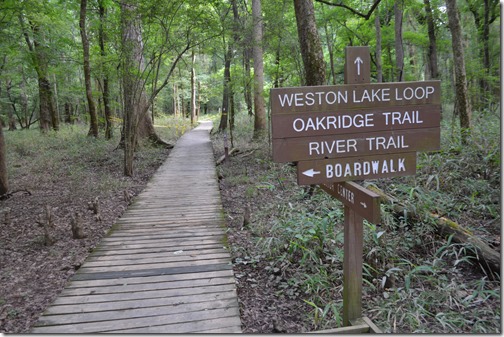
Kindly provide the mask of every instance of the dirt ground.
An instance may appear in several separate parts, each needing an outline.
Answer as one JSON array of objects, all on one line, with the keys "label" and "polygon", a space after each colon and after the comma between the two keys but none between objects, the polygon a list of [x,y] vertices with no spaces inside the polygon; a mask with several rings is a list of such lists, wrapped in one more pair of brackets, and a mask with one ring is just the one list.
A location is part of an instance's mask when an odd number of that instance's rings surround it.
[{"label": "dirt ground", "polygon": [[[34,177],[27,173],[22,178],[11,181],[11,191],[24,190],[13,194],[9,199],[0,201],[0,332],[9,333],[27,333],[47,306],[52,303],[67,281],[79,268],[87,256],[127,207],[125,192],[132,196],[137,195],[144,187],[151,176],[168,155],[170,150],[157,151],[156,165],[145,167],[139,167],[134,178],[124,178],[119,168],[107,167],[107,163],[94,169],[103,169],[114,170],[115,179],[121,188],[104,190],[97,194],[87,187],[97,183],[101,176],[89,171],[82,175],[86,178],[78,185],[60,176]],[[50,235],[56,242],[52,245],[45,245],[44,228],[36,222],[47,221],[45,210],[48,205],[51,211],[53,225],[50,230]],[[80,213],[84,239],[73,239],[70,223],[76,212]],[[99,203],[99,214],[95,215],[93,211],[88,209],[88,203],[93,202],[97,196]],[[121,151],[115,151],[113,155],[122,156]]]}]

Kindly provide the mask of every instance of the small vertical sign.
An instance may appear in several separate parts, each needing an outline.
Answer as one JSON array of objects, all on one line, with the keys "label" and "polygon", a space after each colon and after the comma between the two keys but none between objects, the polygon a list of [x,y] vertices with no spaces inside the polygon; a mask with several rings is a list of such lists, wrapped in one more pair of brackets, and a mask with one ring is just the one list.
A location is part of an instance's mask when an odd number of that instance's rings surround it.
[{"label": "small vertical sign", "polygon": [[345,67],[344,76],[345,84],[370,83],[370,50],[369,46],[360,46],[358,47],[346,47],[345,52]]}]

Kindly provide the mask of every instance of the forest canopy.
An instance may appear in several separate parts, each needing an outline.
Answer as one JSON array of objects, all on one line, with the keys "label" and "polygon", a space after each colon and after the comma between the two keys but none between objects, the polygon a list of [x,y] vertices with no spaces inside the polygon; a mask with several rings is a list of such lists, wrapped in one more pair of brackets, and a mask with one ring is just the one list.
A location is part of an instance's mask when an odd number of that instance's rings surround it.
[{"label": "forest canopy", "polygon": [[[188,116],[193,124],[201,113],[215,112],[221,114],[219,131],[233,128],[236,112],[245,111],[254,118],[254,140],[265,136],[267,128],[266,104],[269,89],[276,87],[343,83],[345,46],[371,46],[371,82],[397,82],[435,79],[442,81],[444,103],[460,123],[460,142],[466,144],[472,125],[472,111],[495,113],[499,106],[499,3],[495,0],[484,1],[481,7],[476,0],[457,2],[453,0],[382,0],[340,3],[322,0],[294,0],[294,6],[287,0],[269,1],[262,6],[260,1],[202,1],[168,0],[144,1],[124,0],[36,1],[32,0],[16,1],[7,0],[0,3],[0,121],[11,130],[38,127],[44,135],[50,130],[58,131],[61,124],[89,123],[89,136],[111,138],[116,128],[121,134],[119,146],[124,149],[123,173],[128,177],[134,174],[133,160],[139,139],[146,138],[157,144],[168,147],[174,146],[157,135],[153,125],[155,118],[161,114]],[[3,135],[0,131],[0,195],[9,192]]]}]

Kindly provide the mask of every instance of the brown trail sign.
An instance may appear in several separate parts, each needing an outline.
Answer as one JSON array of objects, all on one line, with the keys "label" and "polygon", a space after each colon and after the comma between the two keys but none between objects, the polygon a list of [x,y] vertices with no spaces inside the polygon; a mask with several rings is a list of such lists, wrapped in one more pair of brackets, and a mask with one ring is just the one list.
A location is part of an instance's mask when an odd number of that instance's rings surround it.
[{"label": "brown trail sign", "polygon": [[353,321],[361,318],[363,234],[363,219],[376,223],[380,222],[379,195],[351,181],[366,179],[387,178],[416,174],[416,151],[434,151],[440,149],[440,123],[441,101],[440,81],[426,81],[391,83],[370,83],[370,56],[369,47],[347,47],[345,51],[345,85],[280,88],[270,89],[273,148],[273,161],[278,162],[297,162],[298,185],[321,184],[322,189],[342,202],[345,206],[343,322],[346,327]]},{"label": "brown trail sign", "polygon": [[337,183],[319,186],[326,192],[337,199],[345,205],[351,208],[356,212],[360,214],[363,218],[372,223],[380,223],[380,210],[379,195],[353,182],[346,182],[342,183]]},{"label": "brown trail sign", "polygon": [[304,161],[298,162],[297,169],[298,174],[297,179],[299,185],[325,184],[335,182],[382,178],[388,178],[400,176],[414,175],[416,171],[416,152],[410,152],[406,153],[397,153],[358,157],[349,157],[338,159],[331,159]]}]

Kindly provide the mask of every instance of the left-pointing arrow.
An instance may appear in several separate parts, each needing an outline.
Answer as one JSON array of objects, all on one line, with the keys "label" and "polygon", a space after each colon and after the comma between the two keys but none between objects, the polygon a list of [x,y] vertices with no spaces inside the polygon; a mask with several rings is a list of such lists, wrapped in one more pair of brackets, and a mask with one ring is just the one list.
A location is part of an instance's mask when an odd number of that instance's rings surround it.
[{"label": "left-pointing arrow", "polygon": [[313,176],[321,173],[320,171],[316,171],[312,169],[308,169],[310,170],[307,170],[303,172],[302,173],[302,174],[307,176],[309,177],[313,177]]}]

